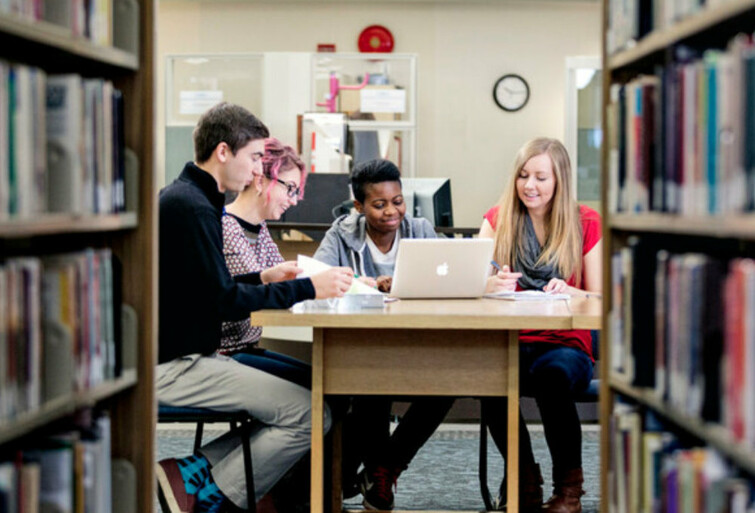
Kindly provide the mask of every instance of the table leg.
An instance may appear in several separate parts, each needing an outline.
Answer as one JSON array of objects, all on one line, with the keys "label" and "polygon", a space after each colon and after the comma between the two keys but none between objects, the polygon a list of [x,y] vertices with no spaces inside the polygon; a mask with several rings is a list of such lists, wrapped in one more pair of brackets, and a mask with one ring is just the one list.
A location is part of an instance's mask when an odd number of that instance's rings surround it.
[{"label": "table leg", "polygon": [[324,406],[323,383],[323,352],[324,334],[322,329],[314,329],[312,351],[312,370],[311,421],[312,425],[311,436],[311,478],[310,509],[311,513],[323,513],[324,497],[324,441],[323,422]]},{"label": "table leg", "polygon": [[518,331],[512,329],[508,334],[508,340],[507,349],[508,353],[507,386],[508,408],[508,437],[507,466],[509,473],[507,480],[508,513],[518,513],[519,451],[519,349],[519,338]]}]

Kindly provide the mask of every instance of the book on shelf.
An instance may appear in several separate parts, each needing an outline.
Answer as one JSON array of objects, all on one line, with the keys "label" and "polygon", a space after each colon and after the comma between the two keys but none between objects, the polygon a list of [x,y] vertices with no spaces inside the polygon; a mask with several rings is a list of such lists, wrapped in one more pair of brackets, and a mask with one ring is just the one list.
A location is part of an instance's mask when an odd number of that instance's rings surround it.
[{"label": "book on shelf", "polygon": [[49,208],[51,212],[83,213],[87,211],[82,201],[87,194],[85,187],[87,181],[83,164],[83,122],[82,115],[83,109],[82,78],[75,74],[48,76],[47,91],[47,135],[49,182]]},{"label": "book on shelf", "polygon": [[25,19],[35,21],[43,19],[44,8],[44,4],[43,0],[0,0],[0,14],[11,14]]},{"label": "book on shelf", "polygon": [[76,270],[73,264],[49,259],[45,264],[42,283],[44,308],[44,371],[43,400],[48,401],[60,396],[68,395],[73,391],[74,361],[74,342],[77,336],[76,285]]},{"label": "book on shelf", "polygon": [[45,21],[69,29],[73,37],[85,37],[91,40],[93,44],[101,46],[113,46],[114,21],[113,0],[0,0],[0,15],[10,14],[29,21]]},{"label": "book on shelf", "polygon": [[55,398],[91,388],[121,375],[122,334],[116,334],[116,325],[121,326],[120,282],[120,266],[109,248],[104,248],[54,256],[13,258],[7,260],[0,268],[0,347],[3,356],[0,360],[0,422],[11,419],[21,413],[37,409],[42,404]]},{"label": "book on shelf", "polygon": [[736,2],[736,0],[708,0],[704,2],[697,0],[609,0],[606,36],[607,53],[611,55],[619,51],[629,49],[648,35],[671,28],[680,21],[699,14],[706,10],[712,10],[723,4]]},{"label": "book on shelf", "polygon": [[611,332],[611,368],[613,378],[631,385],[653,391],[655,396],[683,415],[724,425],[735,439],[755,449],[755,413],[751,405],[755,403],[755,278],[755,260],[739,258],[728,263],[722,259],[700,253],[670,253],[633,238],[628,245],[612,256],[612,309],[609,313],[609,328]]},{"label": "book on shelf", "polygon": [[611,85],[607,109],[609,157],[609,207],[612,212],[638,212],[657,211],[699,216],[730,214],[751,211],[755,208],[755,126],[755,49],[751,37],[738,34],[723,50],[711,49],[701,52],[681,45],[672,50],[673,60],[664,66],[657,66],[652,74],[642,74],[624,84]]},{"label": "book on shelf", "polygon": [[755,262],[750,259],[735,259],[730,264],[729,273],[726,278],[724,299],[725,315],[725,325],[723,373],[725,381],[721,388],[725,391],[723,404],[725,424],[736,440],[746,442],[748,446],[755,447],[755,415],[752,406],[755,399],[755,333],[753,317],[755,309]]},{"label": "book on shelf", "polygon": [[120,90],[113,88],[112,93],[112,128],[113,132],[112,139],[113,143],[112,148],[113,185],[112,190],[112,203],[114,212],[122,212],[126,211],[125,198],[125,144],[124,121],[124,108],[123,95]]},{"label": "book on shelf", "polygon": [[710,513],[725,511],[745,511],[746,507],[753,505],[747,480],[738,476],[736,471],[719,451],[711,447],[702,446],[649,419],[652,414],[630,404],[616,403],[611,418],[609,433],[612,447],[609,472],[611,483],[611,492],[609,496],[608,511],[612,513],[638,512],[643,513],[692,511]]},{"label": "book on shelf", "polygon": [[111,438],[110,420],[105,414],[95,419],[90,426],[84,426],[74,431],[68,431],[48,436],[39,440],[26,442],[16,453],[15,460],[0,462],[0,509],[10,512],[46,512],[71,513],[86,512],[109,513],[113,511]]},{"label": "book on shelf", "polygon": [[[654,302],[647,300],[647,296],[654,293],[654,273],[645,266],[653,266],[651,251],[637,238],[632,238],[627,246],[623,248],[612,257],[612,310],[609,314],[612,344],[611,359],[612,374],[617,378],[633,386],[653,387],[655,383],[655,348],[654,339],[655,325]],[[641,322],[634,321],[642,318]]]},{"label": "book on shelf", "polygon": [[77,74],[47,75],[40,69],[20,64],[10,64],[0,61],[0,151],[0,182],[0,220],[31,217],[47,212],[79,214],[107,214],[125,211],[125,152],[123,95],[110,81],[97,78],[84,79]]}]

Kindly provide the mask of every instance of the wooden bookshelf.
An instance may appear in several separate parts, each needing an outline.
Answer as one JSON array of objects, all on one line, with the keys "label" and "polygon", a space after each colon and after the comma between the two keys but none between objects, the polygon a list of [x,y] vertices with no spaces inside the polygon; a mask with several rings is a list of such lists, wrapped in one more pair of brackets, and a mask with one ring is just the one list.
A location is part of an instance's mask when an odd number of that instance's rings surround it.
[{"label": "wooden bookshelf", "polygon": [[111,457],[127,460],[135,467],[136,497],[127,499],[127,503],[136,502],[135,511],[154,511],[154,472],[156,409],[154,384],[157,355],[157,274],[158,253],[157,232],[157,180],[155,174],[155,79],[154,75],[156,0],[137,0],[139,11],[139,54],[135,55],[116,48],[99,46],[83,38],[73,38],[69,30],[48,23],[27,21],[12,15],[0,14],[0,57],[3,61],[39,67],[49,75],[72,73],[83,77],[108,79],[123,93],[124,145],[135,154],[138,161],[138,211],[111,215],[90,215],[82,216],[47,214],[28,219],[4,219],[0,224],[0,262],[11,257],[60,253],[62,245],[68,251],[108,247],[122,264],[122,301],[135,309],[137,319],[135,368],[127,371],[118,379],[105,382],[89,390],[59,398],[44,404],[38,409],[0,423],[0,447],[12,447],[16,439],[33,440],[36,432],[47,433],[62,419],[81,409],[96,406],[107,410],[111,420]]},{"label": "wooden bookshelf", "polygon": [[[636,235],[648,245],[641,250],[651,252],[637,258],[632,265],[631,276],[622,275],[622,279],[636,280],[638,276],[650,276],[650,282],[656,280],[654,251],[665,250],[672,254],[695,253],[712,253],[715,257],[740,258],[755,238],[755,213],[731,215],[694,216],[656,212],[633,212],[609,213],[609,205],[615,204],[617,185],[612,183],[610,145],[617,151],[626,147],[617,142],[608,120],[616,122],[616,104],[611,105],[610,93],[613,84],[628,84],[639,76],[658,73],[659,92],[665,85],[655,66],[668,68],[675,56],[674,47],[680,42],[701,53],[710,48],[721,49],[740,32],[751,32],[755,24],[755,0],[736,0],[705,8],[667,28],[653,31],[630,48],[608,55],[606,49],[611,20],[609,10],[610,0],[603,0],[603,61],[607,71],[603,76],[603,125],[605,129],[602,156],[602,189],[604,253],[603,258],[603,335],[601,339],[601,375],[610,377],[601,381],[600,415],[602,432],[601,445],[601,513],[608,513],[610,504],[616,504],[618,494],[609,481],[615,460],[611,453],[612,424],[615,404],[620,397],[639,406],[640,414],[647,409],[658,415],[667,430],[678,435],[690,435],[719,453],[751,480],[755,474],[755,450],[734,440],[723,421],[714,423],[686,414],[662,400],[652,388],[634,386],[611,373],[612,350],[620,341],[610,340],[614,334],[611,315],[614,309],[613,254],[626,247],[629,236]],[[643,317],[638,317],[633,305],[622,289],[615,297],[623,303],[628,300],[632,306],[623,322],[634,322],[633,329],[642,327]],[[629,349],[648,352],[654,359],[655,341],[650,339],[653,348],[635,346]],[[735,240],[734,244],[717,244],[711,239]],[[662,105],[657,112],[667,116],[666,105]],[[651,305],[648,318],[658,314]],[[648,304],[655,304],[655,297],[650,296]],[[640,382],[648,377],[635,375]],[[667,140],[661,137],[663,151]]]},{"label": "wooden bookshelf", "polygon": [[673,45],[707,30],[713,29],[717,26],[734,18],[755,9],[755,0],[736,0],[711,8],[705,8],[698,13],[680,21],[670,28],[654,31],[642,39],[633,47],[607,56],[607,69],[614,70],[627,67],[638,61],[655,53],[661,52]]},{"label": "wooden bookshelf", "polygon": [[650,408],[683,430],[706,442],[717,449],[728,458],[749,472],[755,474],[755,451],[745,445],[735,442],[722,426],[710,423],[706,423],[697,418],[686,415],[659,399],[655,394],[653,390],[633,387],[613,377],[610,381],[610,387],[624,396],[629,397],[638,403]]},{"label": "wooden bookshelf", "polygon": [[609,225],[611,229],[634,232],[668,233],[710,237],[751,239],[755,237],[755,214],[731,216],[697,216],[693,217],[670,214],[654,213],[649,212],[640,214],[613,214],[609,216]]},{"label": "wooden bookshelf", "polygon": [[74,37],[69,29],[43,21],[33,21],[9,14],[0,14],[0,34],[16,38],[21,41],[39,44],[57,52],[65,52],[73,56],[78,56],[96,63],[108,65],[134,71],[139,68],[139,60],[137,56],[117,48],[97,45],[82,37]]},{"label": "wooden bookshelf", "polygon": [[120,378],[97,385],[91,389],[78,393],[57,398],[42,405],[39,409],[21,414],[9,422],[0,423],[0,444],[10,441],[43,426],[67,416],[79,409],[92,406],[136,385],[137,381],[136,369],[125,370]]},{"label": "wooden bookshelf", "polygon": [[0,237],[11,238],[21,238],[33,236],[73,233],[116,231],[136,228],[138,223],[136,213],[123,213],[121,214],[78,216],[63,214],[48,214],[33,218],[0,222]]}]

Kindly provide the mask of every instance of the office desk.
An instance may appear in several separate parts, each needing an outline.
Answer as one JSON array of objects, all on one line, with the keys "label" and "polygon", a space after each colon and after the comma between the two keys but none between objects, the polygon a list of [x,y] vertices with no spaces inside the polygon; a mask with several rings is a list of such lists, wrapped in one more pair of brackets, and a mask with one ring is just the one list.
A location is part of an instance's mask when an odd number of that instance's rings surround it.
[{"label": "office desk", "polygon": [[[252,323],[261,326],[313,326],[312,368],[312,439],[311,512],[321,513],[323,502],[323,410],[325,394],[436,395],[461,396],[508,396],[508,467],[518,469],[519,362],[518,351],[518,331],[524,329],[572,329],[574,317],[571,310],[577,308],[585,325],[595,311],[594,326],[600,327],[599,300],[575,299],[570,301],[532,302],[486,299],[456,300],[403,300],[388,304],[382,309],[366,309],[350,312],[319,310],[300,311],[280,310],[265,310],[252,313]],[[509,513],[518,513],[518,473],[512,473],[508,480]],[[331,494],[331,511],[341,512],[340,487]],[[599,306],[594,311],[587,301],[595,301]]]}]

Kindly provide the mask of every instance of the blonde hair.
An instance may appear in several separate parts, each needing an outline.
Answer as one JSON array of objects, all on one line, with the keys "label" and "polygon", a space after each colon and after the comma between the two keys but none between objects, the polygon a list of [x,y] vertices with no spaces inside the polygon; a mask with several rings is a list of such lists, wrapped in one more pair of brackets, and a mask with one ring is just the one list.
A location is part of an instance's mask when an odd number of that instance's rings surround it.
[{"label": "blonde hair", "polygon": [[524,252],[524,225],[527,209],[518,197],[516,182],[523,168],[531,158],[546,153],[551,159],[555,181],[555,188],[545,222],[546,238],[537,265],[553,265],[565,280],[575,276],[577,286],[581,285],[582,269],[582,234],[578,206],[571,193],[571,168],[568,153],[560,141],[548,138],[536,138],[525,144],[519,151],[514,162],[513,172],[507,186],[498,203],[499,208],[495,231],[495,256],[497,261],[512,266],[517,262],[517,255]]}]

